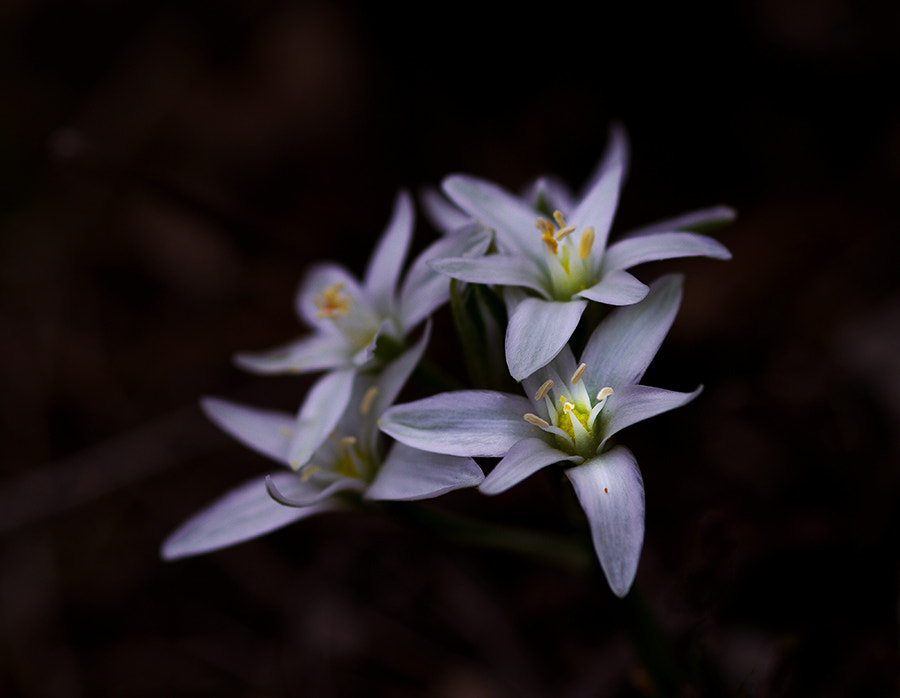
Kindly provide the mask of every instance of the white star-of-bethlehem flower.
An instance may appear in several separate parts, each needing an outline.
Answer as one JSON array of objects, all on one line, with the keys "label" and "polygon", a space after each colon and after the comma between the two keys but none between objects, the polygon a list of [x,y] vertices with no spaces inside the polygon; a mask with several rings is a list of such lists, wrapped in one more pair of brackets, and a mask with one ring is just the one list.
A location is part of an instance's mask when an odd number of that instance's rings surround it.
[{"label": "white star-of-bethlehem flower", "polygon": [[638,384],[670,328],[680,304],[682,277],[669,274],[651,285],[648,296],[640,303],[614,309],[592,334],[577,366],[569,346],[564,347],[550,364],[522,382],[528,398],[500,392],[468,390],[444,393],[388,409],[381,420],[381,430],[409,446],[457,456],[502,458],[478,488],[485,494],[499,494],[546,466],[561,463],[588,520],[597,557],[614,594],[626,596],[636,573],[644,536],[644,492],[642,478],[633,454],[623,446],[610,447],[609,438],[628,426],[686,404],[700,392],[680,393]]},{"label": "white star-of-bethlehem flower", "polygon": [[[533,183],[525,197],[517,197],[493,183],[470,176],[452,175],[442,182],[443,191],[464,214],[495,232],[497,252],[480,257],[434,259],[431,264],[434,269],[463,281],[504,287],[504,295],[510,314],[506,338],[506,357],[511,376],[520,381],[553,359],[571,337],[589,301],[618,306],[634,304],[646,296],[648,287],[626,270],[645,262],[691,256],[730,259],[729,251],[714,239],[691,231],[732,221],[735,212],[723,205],[694,212],[635,230],[607,248],[607,242],[628,160],[628,148],[623,129],[613,128],[605,155],[578,201],[554,178],[545,178]],[[432,194],[426,200],[426,209],[439,228],[447,229],[460,225],[464,217]]]},{"label": "white star-of-bethlehem flower", "polygon": [[249,480],[188,520],[164,541],[160,554],[167,560],[218,550],[265,534],[305,517],[349,506],[355,496],[367,500],[414,500],[435,497],[458,488],[476,486],[484,479],[480,467],[470,458],[424,452],[395,441],[385,453],[377,426],[378,417],[391,404],[421,357],[427,339],[427,335],[380,372],[360,372],[354,378],[348,406],[328,435],[315,447],[310,459],[295,472],[290,469],[291,442],[296,437],[298,420],[294,415],[244,406],[211,397],[202,401],[203,410],[216,424],[249,447],[290,468],[286,471]]}]

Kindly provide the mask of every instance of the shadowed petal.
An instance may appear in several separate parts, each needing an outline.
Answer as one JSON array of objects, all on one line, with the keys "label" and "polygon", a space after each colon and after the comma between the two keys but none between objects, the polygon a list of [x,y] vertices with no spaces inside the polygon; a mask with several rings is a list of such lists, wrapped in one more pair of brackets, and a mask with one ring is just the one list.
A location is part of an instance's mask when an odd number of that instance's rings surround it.
[{"label": "shadowed petal", "polygon": [[730,207],[720,205],[691,212],[675,217],[653,223],[628,232],[626,236],[628,238],[660,232],[673,231],[682,231],[701,232],[719,227],[733,221],[736,217],[736,212]]},{"label": "shadowed petal", "polygon": [[365,499],[409,501],[435,497],[456,489],[477,486],[485,477],[475,461],[469,458],[432,453],[413,448],[401,443],[395,443],[365,495]]},{"label": "shadowed petal", "polygon": [[661,232],[638,237],[627,238],[610,246],[605,254],[601,267],[601,274],[618,269],[626,269],[642,263],[658,260],[694,256],[703,256],[721,259],[731,259],[731,254],[721,243],[709,237],[685,232]]},{"label": "shadowed petal", "polygon": [[365,490],[365,483],[359,479],[347,477],[339,477],[334,480],[326,480],[313,477],[308,480],[303,480],[299,475],[295,475],[291,478],[283,478],[278,480],[273,476],[266,476],[265,483],[267,494],[279,505],[290,508],[306,508],[324,501],[334,494],[344,491],[353,490],[360,492]]},{"label": "shadowed petal", "polygon": [[604,443],[614,434],[631,425],[685,405],[699,395],[702,390],[702,386],[690,393],[675,392],[649,386],[631,385],[616,390],[614,394],[608,398],[608,402],[601,416],[605,421],[604,432]]},{"label": "shadowed petal", "polygon": [[297,469],[306,463],[315,451],[334,429],[347,407],[350,398],[355,372],[351,370],[342,370],[329,373],[319,379],[307,394],[295,424],[295,433],[291,441],[288,453],[288,461],[292,468]]},{"label": "shadowed petal", "polygon": [[347,340],[341,334],[325,333],[315,333],[280,347],[259,353],[243,352],[235,355],[234,362],[240,367],[253,373],[264,374],[310,372],[338,367],[349,363],[351,358]]},{"label": "shadowed petal", "polygon": [[472,223],[472,217],[453,204],[439,191],[428,186],[420,192],[420,203],[427,219],[441,232],[445,234],[450,234]]},{"label": "shadowed petal", "polygon": [[609,305],[621,306],[634,304],[642,300],[648,294],[648,287],[629,273],[623,270],[616,270],[605,274],[599,283],[576,294],[578,296]]},{"label": "shadowed petal", "polygon": [[452,455],[478,457],[502,457],[515,442],[527,436],[532,427],[522,417],[531,410],[531,403],[523,397],[490,391],[465,390],[444,393],[413,402],[394,406],[385,412],[380,423],[381,430],[397,440],[419,449]]},{"label": "shadowed petal", "polygon": [[570,339],[587,305],[587,301],[582,300],[563,302],[556,302],[533,298],[529,298],[519,303],[509,320],[505,342],[507,362],[511,376],[519,382],[550,362],[562,349]]},{"label": "shadowed petal", "polygon": [[490,495],[498,494],[507,490],[546,466],[563,461],[581,462],[582,458],[578,456],[571,456],[551,446],[541,438],[527,438],[519,441],[510,448],[506,455],[495,467],[484,480],[479,489],[483,494]]},{"label": "shadowed petal", "polygon": [[494,254],[475,259],[458,258],[438,259],[431,263],[432,268],[446,275],[466,282],[495,285],[526,287],[539,293],[546,298],[547,294],[545,288],[550,284],[541,268],[529,259],[498,254]]},{"label": "shadowed petal", "polygon": [[[335,504],[329,503],[301,509],[284,507],[273,500],[267,491],[264,478],[256,478],[236,488],[208,507],[190,518],[165,540],[161,548],[162,559],[170,560],[217,550],[261,536],[300,519],[336,508]],[[281,483],[298,477],[291,473],[278,473],[272,478]]]},{"label": "shadowed petal", "polygon": [[643,541],[645,508],[643,481],[634,456],[625,447],[617,447],[581,465],[566,470],[566,474],[574,486],[576,494],[589,522],[594,548],[610,587],[617,596],[624,597],[629,591],[636,573]]},{"label": "shadowed petal", "polygon": [[394,299],[394,292],[409,246],[412,234],[414,211],[411,197],[407,192],[402,191],[397,195],[391,219],[375,250],[370,259],[365,275],[364,288],[377,313],[385,316],[391,312]]},{"label": "shadowed petal", "polygon": [[207,417],[223,430],[250,448],[277,461],[283,465],[287,465],[289,445],[294,432],[296,419],[292,414],[244,406],[217,398],[208,397],[201,399],[200,404]]}]

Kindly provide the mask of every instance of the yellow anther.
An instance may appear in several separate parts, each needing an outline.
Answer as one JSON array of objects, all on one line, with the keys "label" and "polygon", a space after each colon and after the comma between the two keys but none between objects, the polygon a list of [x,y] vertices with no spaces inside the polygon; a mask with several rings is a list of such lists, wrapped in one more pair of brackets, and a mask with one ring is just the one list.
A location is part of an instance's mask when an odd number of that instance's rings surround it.
[{"label": "yellow anther", "polygon": [[577,368],[573,374],[570,380],[571,384],[574,385],[580,380],[586,369],[586,363],[581,363]]},{"label": "yellow anther", "polygon": [[548,428],[551,426],[547,421],[532,413],[526,413],[523,417],[525,421],[536,426],[543,428]]},{"label": "yellow anther", "polygon": [[366,391],[360,404],[360,414],[364,416],[367,415],[378,392],[378,386],[372,386]]},{"label": "yellow anther", "polygon": [[553,217],[559,227],[562,228],[567,227],[561,211],[557,210],[553,212]]},{"label": "yellow anther", "polygon": [[304,468],[300,476],[301,482],[307,482],[311,477],[319,472],[323,469],[319,465],[311,464]]},{"label": "yellow anther", "polygon": [[567,414],[575,408],[575,404],[571,402],[564,396],[560,396],[559,400],[565,413]]},{"label": "yellow anther", "polygon": [[554,240],[560,241],[572,233],[576,230],[575,226],[570,225],[560,228],[554,235]]},{"label": "yellow anther", "polygon": [[597,397],[597,401],[603,400],[614,394],[614,390],[610,387],[604,387],[598,392]]},{"label": "yellow anther", "polygon": [[342,281],[334,285],[323,290],[321,293],[314,296],[313,300],[318,309],[317,316],[319,318],[333,317],[347,315],[352,301],[352,297],[341,292],[346,283]]},{"label": "yellow anther", "polygon": [[537,402],[543,398],[553,385],[553,381],[549,379],[542,384],[536,393],[534,398]]},{"label": "yellow anther", "polygon": [[543,233],[541,237],[542,240],[547,246],[548,251],[555,255],[557,254],[558,247],[558,243],[551,234],[547,233]]},{"label": "yellow anther", "polygon": [[583,232],[579,241],[578,252],[580,258],[585,259],[590,255],[595,236],[594,227],[588,227]]},{"label": "yellow anther", "polygon": [[535,225],[540,232],[544,234],[552,235],[554,231],[554,227],[551,222],[544,218],[537,218],[535,221]]}]

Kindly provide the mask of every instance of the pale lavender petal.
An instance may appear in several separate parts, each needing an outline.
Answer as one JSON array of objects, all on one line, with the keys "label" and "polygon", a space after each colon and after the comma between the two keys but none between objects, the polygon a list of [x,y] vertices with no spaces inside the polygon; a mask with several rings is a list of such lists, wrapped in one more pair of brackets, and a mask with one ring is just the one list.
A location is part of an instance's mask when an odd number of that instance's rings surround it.
[{"label": "pale lavender petal", "polygon": [[295,470],[305,464],[316,450],[334,429],[348,405],[355,375],[353,369],[330,372],[318,380],[308,393],[300,410],[295,426],[295,432],[290,444],[288,454],[288,462]]},{"label": "pale lavender petal", "polygon": [[645,506],[643,480],[633,454],[625,447],[617,447],[566,472],[589,522],[594,548],[609,585],[617,596],[624,597],[630,589],[637,571],[644,535]]},{"label": "pale lavender petal", "polygon": [[365,494],[365,499],[407,501],[436,497],[456,489],[477,486],[485,477],[475,461],[469,458],[432,453],[413,448],[401,443],[395,443]]},{"label": "pale lavender petal", "polygon": [[447,199],[441,192],[433,188],[429,187],[423,189],[420,193],[420,203],[427,219],[441,232],[445,234],[452,233],[472,223],[472,217],[461,210]]},{"label": "pale lavender petal", "polygon": [[344,335],[328,333],[315,333],[277,348],[261,352],[243,352],[235,355],[234,360],[238,366],[248,371],[259,374],[298,373],[310,372],[328,369],[348,364],[351,360],[350,348]]},{"label": "pale lavender petal", "polygon": [[450,278],[436,271],[430,265],[436,259],[460,257],[471,258],[480,258],[489,247],[492,237],[491,232],[479,224],[471,224],[438,240],[423,251],[412,264],[405,278],[400,292],[399,309],[400,322],[404,331],[408,331],[449,299]]},{"label": "pale lavender petal", "polygon": [[551,175],[538,178],[525,190],[523,197],[536,210],[544,210],[550,213],[557,210],[567,216],[575,207],[575,200],[569,188],[559,179]]},{"label": "pale lavender petal", "polygon": [[523,397],[490,391],[466,390],[443,393],[414,402],[394,406],[385,412],[379,425],[383,431],[402,443],[424,450],[451,455],[478,457],[499,457],[504,455],[515,442],[527,436],[532,426],[522,418],[531,410],[531,403]]},{"label": "pale lavender petal", "polygon": [[674,231],[686,231],[699,232],[718,227],[731,222],[736,218],[736,212],[732,208],[721,205],[686,213],[682,215],[653,223],[628,232],[625,237],[629,238],[659,232]]},{"label": "pale lavender petal", "polygon": [[266,476],[265,485],[268,495],[281,506],[292,508],[307,508],[323,502],[333,495],[345,491],[351,491],[364,492],[365,484],[362,480],[346,477],[339,477],[334,480],[328,480],[313,478],[304,481],[300,476],[295,475],[290,479],[285,478],[277,480],[272,476]]},{"label": "pale lavender petal", "polygon": [[609,398],[600,416],[603,424],[604,443],[612,436],[626,427],[682,406],[688,403],[700,394],[702,386],[689,393],[676,392],[643,385],[632,385],[618,389]]},{"label": "pale lavender petal", "polygon": [[496,232],[502,252],[522,254],[541,264],[543,256],[540,234],[534,224],[539,215],[524,201],[491,182],[464,175],[453,175],[443,181],[443,189],[452,200],[475,219]]},{"label": "pale lavender petal", "polygon": [[545,298],[549,297],[546,289],[550,284],[546,271],[527,258],[496,254],[492,254],[476,259],[455,258],[434,260],[431,264],[432,268],[450,277],[472,283],[524,287],[537,292]]},{"label": "pale lavender petal", "polygon": [[508,367],[513,378],[520,381],[547,364],[558,354],[570,339],[587,305],[583,300],[563,302],[546,301],[541,299],[529,298],[519,303],[509,320],[505,342]]},{"label": "pale lavender petal", "polygon": [[721,243],[709,237],[687,232],[661,232],[638,237],[631,237],[611,245],[604,256],[601,266],[601,274],[620,269],[626,269],[645,262],[682,257],[703,256],[720,259],[731,259],[731,254]]},{"label": "pale lavender petal", "polygon": [[[161,548],[162,559],[171,560],[217,550],[261,536],[303,518],[336,508],[334,504],[327,503],[302,509],[288,508],[277,503],[268,494],[264,478],[256,478],[236,488],[208,507],[191,517],[166,539]],[[289,478],[296,479],[296,475],[289,473],[280,473],[273,476],[277,481],[282,482]]]},{"label": "pale lavender petal", "polygon": [[569,455],[555,448],[542,439],[538,438],[526,438],[519,441],[510,448],[506,455],[485,478],[479,488],[482,493],[488,495],[498,494],[509,489],[541,469],[552,464],[565,461],[578,463],[582,461],[582,457]]},{"label": "pale lavender petal", "polygon": [[391,219],[376,248],[371,257],[366,271],[364,285],[366,293],[376,312],[381,315],[388,315],[392,310],[396,286],[410,243],[413,227],[414,211],[411,197],[407,192],[401,191],[396,198],[395,204]]},{"label": "pale lavender petal", "polygon": [[638,382],[655,356],[675,317],[681,300],[682,275],[665,275],[652,284],[649,295],[641,303],[615,309],[601,323],[589,339],[581,360],[587,365],[584,380],[588,390],[594,393],[606,386],[618,391],[620,387]]},{"label": "pale lavender petal", "polygon": [[619,123],[614,123],[610,125],[607,145],[601,159],[584,184],[580,193],[579,199],[586,198],[587,194],[591,191],[601,177],[614,165],[619,164],[623,167],[623,179],[627,177],[629,164],[629,146],[627,134],[623,126]]},{"label": "pale lavender petal", "polygon": [[207,417],[223,430],[250,448],[283,464],[287,464],[289,444],[294,433],[295,417],[288,413],[249,407],[216,398],[208,397],[201,399],[200,404]]},{"label": "pale lavender petal", "polygon": [[633,304],[642,300],[648,294],[648,287],[629,273],[623,270],[616,270],[605,274],[597,284],[576,294],[578,296],[608,305],[620,306]]},{"label": "pale lavender petal", "polygon": [[311,327],[315,327],[325,332],[335,333],[339,332],[332,321],[319,316],[319,308],[314,299],[324,291],[340,284],[342,294],[349,296],[351,300],[350,313],[361,312],[372,317],[374,313],[361,286],[351,273],[341,266],[333,263],[317,263],[308,270],[299,286],[294,299],[295,310],[300,318]]}]

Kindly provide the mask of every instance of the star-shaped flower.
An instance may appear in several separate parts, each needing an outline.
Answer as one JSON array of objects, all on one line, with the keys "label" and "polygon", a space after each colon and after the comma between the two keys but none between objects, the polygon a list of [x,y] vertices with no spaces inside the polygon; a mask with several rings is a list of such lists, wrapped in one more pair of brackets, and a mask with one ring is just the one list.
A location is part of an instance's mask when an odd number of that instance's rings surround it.
[{"label": "star-shaped flower", "polygon": [[674,320],[681,299],[681,276],[669,275],[655,282],[643,302],[613,310],[591,335],[578,365],[567,345],[549,365],[522,382],[528,397],[490,391],[455,391],[392,407],[382,416],[381,429],[397,440],[414,447],[457,456],[502,458],[478,488],[487,495],[502,492],[544,467],[561,462],[589,521],[595,551],[613,592],[620,596],[627,594],[636,572],[644,535],[644,493],[642,479],[634,455],[622,446],[610,447],[610,438],[628,426],[686,404],[700,392],[680,393],[638,384]]},{"label": "star-shaped flower", "polygon": [[[483,473],[473,459],[425,452],[394,442],[385,454],[376,420],[392,402],[421,357],[428,334],[380,373],[361,372],[354,377],[349,405],[332,430],[314,448],[309,460],[296,472],[280,472],[246,482],[188,520],[162,544],[162,557],[172,559],[212,551],[254,538],[311,515],[349,506],[353,500],[413,500],[435,497],[457,488],[476,486],[483,480]],[[249,447],[289,467],[292,445],[305,418],[285,413],[248,407],[209,397],[201,402],[205,412],[215,423]]]},{"label": "star-shaped flower", "polygon": [[[639,302],[647,293],[647,287],[626,270],[649,261],[698,255],[728,260],[730,252],[716,240],[690,231],[732,220],[734,212],[722,206],[699,211],[643,228],[606,247],[628,159],[628,149],[623,129],[613,127],[607,151],[581,198],[577,202],[559,182],[549,177],[536,182],[525,197],[518,197],[489,182],[465,175],[452,175],[443,181],[444,193],[467,215],[495,231],[498,251],[479,258],[445,258],[432,261],[434,269],[463,281],[506,287],[505,298],[511,314],[506,339],[506,356],[511,375],[520,381],[549,362],[570,339],[589,301],[618,306]],[[460,217],[431,196],[426,208],[442,227],[458,225]]]}]

